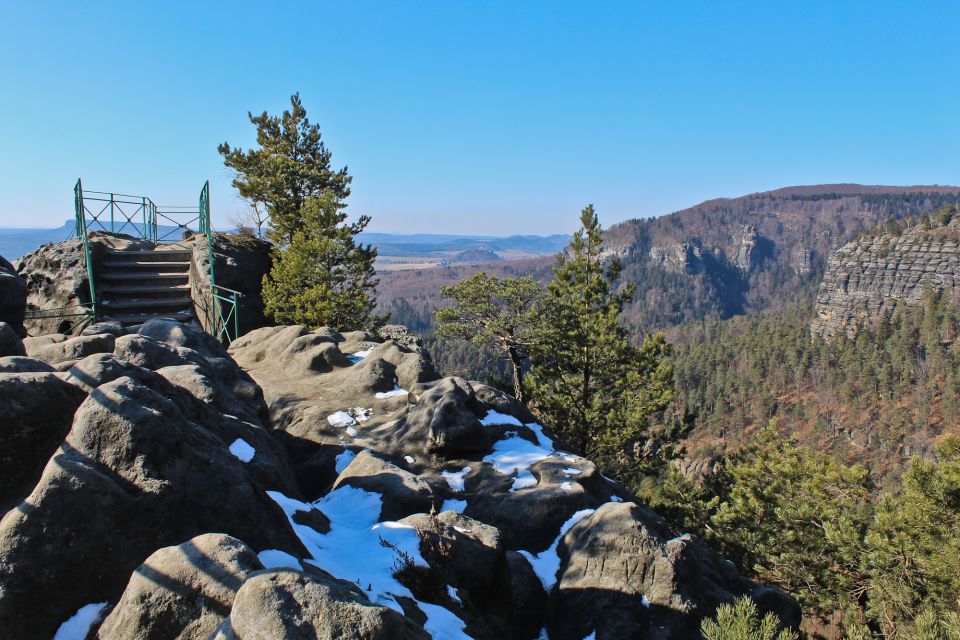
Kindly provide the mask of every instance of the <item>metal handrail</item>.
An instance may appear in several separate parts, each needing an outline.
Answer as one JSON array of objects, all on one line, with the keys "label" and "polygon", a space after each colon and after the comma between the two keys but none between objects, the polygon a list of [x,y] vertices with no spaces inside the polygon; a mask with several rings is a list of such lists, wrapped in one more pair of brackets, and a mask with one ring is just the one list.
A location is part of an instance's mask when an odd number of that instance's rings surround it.
[{"label": "metal handrail", "polygon": [[[238,301],[243,293],[216,284],[212,236],[213,232],[210,216],[209,181],[205,182],[200,194],[199,208],[171,206],[160,209],[149,197],[109,192],[85,191],[79,178],[74,188],[75,216],[75,234],[82,244],[84,263],[89,285],[90,302],[49,309],[27,310],[27,319],[42,319],[75,317],[96,319],[98,310],[93,261],[89,239],[90,231],[98,227],[104,231],[119,233],[129,226],[136,230],[136,237],[156,243],[164,241],[178,230],[190,230],[190,225],[196,223],[200,234],[205,234],[209,267],[210,289],[210,306],[205,312],[205,329],[220,340],[230,342],[239,336],[239,314]],[[161,218],[175,224],[176,228],[160,236],[158,223]],[[105,203],[96,212],[88,203]],[[193,216],[185,222],[170,217]],[[122,205],[134,205],[134,210],[125,209]],[[75,313],[65,313],[69,309],[81,309]],[[105,219],[109,209],[109,229]],[[138,225],[135,218],[142,220]]]}]

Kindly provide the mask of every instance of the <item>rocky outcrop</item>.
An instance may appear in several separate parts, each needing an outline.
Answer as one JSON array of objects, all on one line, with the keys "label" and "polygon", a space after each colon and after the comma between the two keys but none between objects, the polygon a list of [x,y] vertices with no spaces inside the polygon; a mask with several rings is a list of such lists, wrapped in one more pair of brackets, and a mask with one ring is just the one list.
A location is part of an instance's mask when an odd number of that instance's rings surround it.
[{"label": "rocky outcrop", "polygon": [[26,283],[17,273],[12,264],[0,255],[0,322],[6,323],[21,336],[26,335],[23,323],[26,305]]},{"label": "rocky outcrop", "polygon": [[742,225],[731,238],[731,248],[730,253],[733,263],[740,271],[744,272],[749,271],[752,265],[754,250],[758,242],[758,237],[756,229],[754,225]]},{"label": "rocky outcrop", "polygon": [[660,266],[673,273],[698,273],[702,268],[702,253],[700,247],[691,243],[675,243],[677,244],[658,245],[652,246],[649,251],[649,258],[653,264]]},{"label": "rocky outcrop", "polygon": [[13,638],[47,638],[78,611],[106,615],[89,630],[99,638],[251,639],[256,638],[494,639],[573,638],[686,638],[721,604],[745,593],[790,624],[796,620],[796,604],[777,590],[757,587],[693,536],[680,536],[583,458],[563,450],[522,405],[494,388],[459,378],[439,378],[418,340],[396,326],[377,334],[274,326],[253,331],[226,350],[208,335],[173,321],[153,320],[131,335],[49,336],[28,338],[26,351],[45,358],[0,357],[0,394],[17,400],[2,405],[0,424],[29,425],[0,434],[22,468],[2,487],[8,497],[0,527],[0,627]]},{"label": "rocky outcrop", "polygon": [[861,325],[871,323],[893,312],[899,303],[910,306],[922,303],[926,292],[951,289],[960,284],[960,219],[945,224],[929,226],[919,224],[899,233],[892,232],[869,235],[844,245],[831,258],[816,297],[816,316],[811,325],[812,332],[827,339],[838,333],[853,337]]},{"label": "rocky outcrop", "polygon": [[[252,235],[215,233],[212,240],[215,279],[217,285],[241,292],[237,304],[238,312],[239,336],[268,324],[265,316],[262,295],[262,281],[272,266],[271,244]],[[209,256],[205,235],[193,236],[191,275],[191,287],[196,317],[203,323],[211,314]]]}]

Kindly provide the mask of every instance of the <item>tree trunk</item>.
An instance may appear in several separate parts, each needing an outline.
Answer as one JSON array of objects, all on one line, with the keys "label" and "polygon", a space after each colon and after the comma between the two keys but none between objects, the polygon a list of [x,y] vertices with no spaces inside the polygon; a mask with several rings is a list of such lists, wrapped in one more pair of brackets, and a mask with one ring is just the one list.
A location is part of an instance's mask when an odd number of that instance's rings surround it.
[{"label": "tree trunk", "polygon": [[507,349],[513,372],[514,394],[517,400],[525,404],[526,400],[523,387],[522,374],[522,361],[515,347],[511,347]]}]

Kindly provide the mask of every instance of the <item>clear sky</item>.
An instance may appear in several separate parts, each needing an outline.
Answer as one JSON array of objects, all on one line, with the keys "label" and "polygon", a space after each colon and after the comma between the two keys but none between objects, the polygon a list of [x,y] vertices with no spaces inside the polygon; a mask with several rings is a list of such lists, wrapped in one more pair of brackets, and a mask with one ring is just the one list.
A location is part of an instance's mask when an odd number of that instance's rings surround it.
[{"label": "clear sky", "polygon": [[875,184],[958,184],[960,174],[960,2],[805,1],[801,2],[308,2],[296,3],[38,2],[0,0],[0,225],[53,226],[72,216],[72,186],[79,176],[88,188],[149,195],[160,204],[192,204],[205,178],[211,181],[214,223],[222,226],[241,207],[215,146],[222,141],[247,147],[255,140],[246,112],[280,112],[298,90],[312,119],[320,124],[338,167],[347,164],[354,179],[351,212],[373,215],[372,231],[507,234],[569,232],[582,205],[593,201],[605,225],[627,218],[664,214],[712,197],[737,195],[797,184],[852,182]]}]

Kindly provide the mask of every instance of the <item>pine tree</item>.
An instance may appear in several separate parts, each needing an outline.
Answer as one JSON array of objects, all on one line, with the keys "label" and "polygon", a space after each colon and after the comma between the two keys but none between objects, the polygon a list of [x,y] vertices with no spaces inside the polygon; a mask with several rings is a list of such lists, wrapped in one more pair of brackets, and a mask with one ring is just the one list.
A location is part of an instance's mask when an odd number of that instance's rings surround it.
[{"label": "pine tree", "polygon": [[725,604],[719,607],[714,618],[704,619],[700,626],[703,640],[799,640],[798,633],[789,629],[781,629],[780,621],[774,613],[768,613],[761,619],[755,603],[748,596],[742,596],[735,601],[733,605]]},{"label": "pine tree", "polygon": [[532,367],[527,379],[533,408],[560,436],[584,455],[597,461],[608,470],[624,473],[642,471],[641,462],[657,457],[649,432],[649,416],[664,409],[673,398],[670,348],[662,334],[647,335],[639,348],[632,346],[627,331],[620,322],[619,314],[634,292],[629,285],[616,292],[615,283],[620,273],[620,263],[615,259],[608,259],[602,249],[602,230],[591,204],[581,214],[582,228],[575,234],[566,254],[559,255],[541,307],[542,333],[531,354]]},{"label": "pine tree", "polygon": [[289,244],[286,248],[274,247],[274,266],[263,282],[263,296],[266,314],[279,323],[304,324],[312,327],[329,326],[338,330],[351,329],[374,329],[385,322],[386,317],[374,314],[376,303],[373,297],[378,282],[374,268],[377,250],[369,245],[358,245],[354,237],[367,226],[370,218],[362,215],[356,223],[344,224],[347,217],[342,206],[333,193],[327,192],[320,196],[307,198],[300,212],[301,225],[293,231]]},{"label": "pine tree", "polygon": [[522,380],[522,370],[537,336],[537,303],[542,293],[542,286],[531,277],[502,279],[480,272],[452,286],[446,286],[441,289],[443,295],[455,301],[458,306],[439,309],[436,314],[438,336],[447,339],[458,339],[495,345],[510,362],[513,376],[514,396],[522,402],[526,400]]},{"label": "pine tree", "polygon": [[295,231],[301,226],[301,212],[308,198],[319,196],[325,192],[330,192],[342,203],[350,194],[349,185],[352,179],[345,168],[335,170],[331,168],[332,153],[324,146],[319,126],[311,123],[298,93],[291,96],[291,110],[285,110],[281,116],[271,116],[265,111],[258,116],[248,113],[249,121],[256,126],[258,148],[244,151],[225,142],[217,147],[226,166],[234,171],[233,185],[254,208],[265,207],[270,217],[270,230],[267,235],[277,244],[283,246],[292,242]]}]

